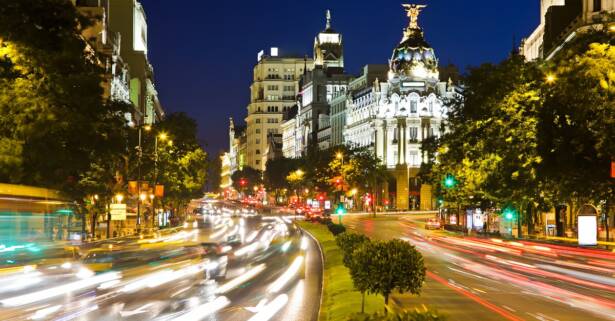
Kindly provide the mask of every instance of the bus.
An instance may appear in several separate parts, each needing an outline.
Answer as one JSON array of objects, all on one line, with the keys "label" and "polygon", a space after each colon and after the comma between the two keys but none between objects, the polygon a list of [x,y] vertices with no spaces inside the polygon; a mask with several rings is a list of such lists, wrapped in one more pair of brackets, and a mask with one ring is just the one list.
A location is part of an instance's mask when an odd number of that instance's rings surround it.
[{"label": "bus", "polygon": [[57,191],[36,187],[20,185],[4,184],[0,183],[0,252],[8,251],[26,246],[35,242],[55,242],[80,240],[82,227],[81,216],[77,215],[74,203]]}]

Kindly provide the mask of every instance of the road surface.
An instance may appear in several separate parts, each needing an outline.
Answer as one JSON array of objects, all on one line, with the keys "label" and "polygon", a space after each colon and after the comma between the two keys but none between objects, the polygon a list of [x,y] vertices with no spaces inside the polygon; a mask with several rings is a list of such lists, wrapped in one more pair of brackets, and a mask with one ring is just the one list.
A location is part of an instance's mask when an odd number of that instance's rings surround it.
[{"label": "road surface", "polygon": [[[151,240],[137,240],[102,244],[96,249],[89,248],[89,259],[68,263],[25,265],[12,270],[6,266],[0,269],[0,320],[226,320],[231,321],[252,320],[276,320],[317,321],[322,281],[322,261],[317,245],[309,238],[301,235],[288,218],[215,214],[201,219],[198,223],[190,222],[183,230]],[[203,243],[215,243],[212,248],[220,249],[224,254],[208,256],[199,251],[196,257],[193,252],[202,247]],[[222,276],[222,256],[227,262],[226,276]],[[97,261],[92,260],[92,253],[99,255]],[[100,268],[110,262],[114,267]]]},{"label": "road surface", "polygon": [[588,320],[615,320],[615,254],[606,251],[559,246],[528,242],[518,242],[496,239],[486,239],[474,237],[463,237],[442,231],[424,230],[425,222],[428,216],[407,216],[379,217],[372,219],[367,216],[346,216],[343,223],[351,230],[362,232],[374,239],[402,238],[413,244],[424,256],[427,272],[426,282],[419,297],[402,294],[395,295],[392,301],[404,308],[412,308],[424,305],[435,308],[448,316],[449,320],[539,320],[543,321]]}]

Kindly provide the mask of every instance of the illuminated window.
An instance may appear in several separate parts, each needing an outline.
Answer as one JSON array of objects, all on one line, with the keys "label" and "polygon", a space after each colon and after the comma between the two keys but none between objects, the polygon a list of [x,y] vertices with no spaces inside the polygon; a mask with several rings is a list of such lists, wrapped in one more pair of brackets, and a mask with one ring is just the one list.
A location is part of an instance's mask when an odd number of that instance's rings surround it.
[{"label": "illuminated window", "polygon": [[411,100],[410,103],[410,112],[412,113],[416,113],[417,111],[417,101],[415,100]]},{"label": "illuminated window", "polygon": [[416,140],[417,139],[418,129],[417,127],[410,127],[409,130],[409,139],[414,140]]}]

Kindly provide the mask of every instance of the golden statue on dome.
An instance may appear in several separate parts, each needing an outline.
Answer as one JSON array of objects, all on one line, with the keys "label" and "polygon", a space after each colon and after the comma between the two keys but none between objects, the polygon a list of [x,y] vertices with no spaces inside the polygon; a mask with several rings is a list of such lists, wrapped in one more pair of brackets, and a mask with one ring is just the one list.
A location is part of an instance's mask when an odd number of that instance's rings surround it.
[{"label": "golden statue on dome", "polygon": [[427,7],[427,5],[409,4],[402,4],[402,5],[405,9],[410,20],[409,28],[412,29],[420,29],[418,25],[418,17],[423,8]]}]

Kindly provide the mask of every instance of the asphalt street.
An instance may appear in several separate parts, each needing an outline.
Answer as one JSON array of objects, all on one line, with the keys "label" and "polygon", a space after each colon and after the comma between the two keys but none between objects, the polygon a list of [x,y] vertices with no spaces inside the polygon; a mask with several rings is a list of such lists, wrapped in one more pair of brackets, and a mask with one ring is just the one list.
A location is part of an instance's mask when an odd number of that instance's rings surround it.
[{"label": "asphalt street", "polygon": [[[55,265],[32,265],[15,270],[2,270],[0,274],[0,319],[5,320],[222,320],[234,321],[243,320],[278,320],[317,321],[322,283],[322,262],[318,246],[309,237],[304,237],[288,218],[253,215],[234,215],[216,214],[198,218],[196,223],[190,222],[182,230],[153,239],[133,240],[99,244],[97,248],[87,247],[85,257],[91,258],[94,252],[101,259],[95,262],[88,259]],[[213,275],[221,269],[223,259],[201,259],[200,252],[197,258],[190,252],[204,243],[223,248],[227,264],[226,275]],[[110,267],[98,269],[104,261]]]},{"label": "asphalt street", "polygon": [[374,219],[364,216],[344,216],[344,224],[351,230],[362,232],[374,239],[402,238],[413,244],[423,254],[427,270],[427,278],[420,297],[397,293],[393,298],[394,303],[404,309],[427,306],[447,315],[449,320],[538,320],[542,321],[587,320],[615,320],[615,255],[607,251],[560,246],[529,242],[473,237],[465,237],[442,231],[425,230],[425,221],[429,216],[422,215],[380,217]]}]

